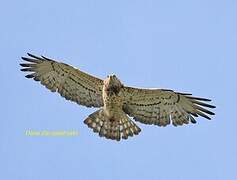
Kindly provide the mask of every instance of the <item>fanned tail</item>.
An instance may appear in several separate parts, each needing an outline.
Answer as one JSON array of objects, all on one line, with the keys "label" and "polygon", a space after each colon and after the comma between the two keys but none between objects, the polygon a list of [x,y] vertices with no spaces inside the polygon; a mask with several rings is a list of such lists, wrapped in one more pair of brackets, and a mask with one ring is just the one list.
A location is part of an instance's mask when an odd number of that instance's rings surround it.
[{"label": "fanned tail", "polygon": [[84,123],[88,125],[88,127],[92,128],[94,132],[98,133],[100,135],[99,136],[114,140],[120,141],[121,137],[122,139],[126,139],[130,136],[137,135],[142,130],[133,122],[132,122],[126,114],[122,112],[121,113],[120,119],[110,119],[104,114],[104,110],[102,109],[99,110],[93,113],[86,119],[85,119]]}]

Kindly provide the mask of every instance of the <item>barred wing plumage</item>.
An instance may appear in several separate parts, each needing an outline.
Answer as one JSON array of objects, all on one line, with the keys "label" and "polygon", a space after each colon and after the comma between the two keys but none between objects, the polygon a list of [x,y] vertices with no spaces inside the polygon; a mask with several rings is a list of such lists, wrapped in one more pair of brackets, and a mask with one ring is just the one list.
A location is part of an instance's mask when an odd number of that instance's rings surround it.
[{"label": "barred wing plumage", "polygon": [[32,78],[37,81],[40,81],[42,85],[43,85],[53,92],[57,92],[63,97],[67,99],[88,107],[99,107],[103,106],[102,90],[103,86],[103,81],[100,79],[83,72],[75,68],[64,63],[61,63],[43,56],[39,57],[28,53],[28,57],[22,57],[22,59],[31,63],[25,63],[19,64],[24,68],[20,70],[30,72],[32,73],[25,76],[28,78]]},{"label": "barred wing plumage", "polygon": [[214,115],[214,113],[205,108],[214,108],[216,107],[204,102],[207,101],[211,101],[211,100],[203,98],[194,97],[190,94],[182,93],[175,92],[171,90],[159,89],[143,89],[128,87],[124,87],[123,91],[125,98],[126,103],[123,108],[126,113],[130,116],[134,117],[135,120],[146,124],[152,124],[161,126],[165,126],[171,123],[175,126],[186,124],[190,123],[188,122],[196,123],[195,117],[201,116],[208,119],[212,119],[207,115]]}]

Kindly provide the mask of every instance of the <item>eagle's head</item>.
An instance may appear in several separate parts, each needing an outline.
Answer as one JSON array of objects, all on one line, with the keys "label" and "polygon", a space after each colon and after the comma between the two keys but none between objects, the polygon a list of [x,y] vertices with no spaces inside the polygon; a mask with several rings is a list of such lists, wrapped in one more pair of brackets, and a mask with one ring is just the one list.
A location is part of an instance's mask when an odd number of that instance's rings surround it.
[{"label": "eagle's head", "polygon": [[118,78],[114,75],[109,75],[104,81],[104,87],[106,91],[110,94],[115,94],[117,95],[120,91],[123,86],[123,85]]}]

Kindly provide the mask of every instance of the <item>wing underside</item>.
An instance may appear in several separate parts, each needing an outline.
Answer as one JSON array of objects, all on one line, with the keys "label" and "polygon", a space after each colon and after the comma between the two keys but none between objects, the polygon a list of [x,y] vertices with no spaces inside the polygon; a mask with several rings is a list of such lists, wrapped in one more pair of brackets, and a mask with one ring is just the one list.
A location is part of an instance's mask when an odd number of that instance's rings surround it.
[{"label": "wing underside", "polygon": [[153,124],[161,126],[165,126],[171,123],[175,126],[191,123],[196,123],[195,117],[201,116],[207,119],[211,119],[209,115],[214,115],[214,113],[207,109],[214,108],[216,107],[207,103],[207,102],[211,101],[210,99],[195,97],[190,94],[184,93],[179,93],[171,90],[159,89],[150,90],[152,89],[141,89],[137,88],[125,87],[124,91],[126,102],[123,108],[126,113],[130,116],[134,117],[135,120],[146,124]]},{"label": "wing underside", "polygon": [[25,63],[19,64],[23,67],[20,71],[29,72],[31,73],[25,76],[25,77],[34,79],[36,81],[40,81],[40,83],[53,92],[57,92],[63,97],[67,99],[88,107],[99,107],[103,106],[102,92],[103,82],[101,79],[95,77],[81,71],[71,66],[64,63],[61,63],[43,56],[39,57],[28,53],[28,57],[22,57],[22,59],[29,63]]}]

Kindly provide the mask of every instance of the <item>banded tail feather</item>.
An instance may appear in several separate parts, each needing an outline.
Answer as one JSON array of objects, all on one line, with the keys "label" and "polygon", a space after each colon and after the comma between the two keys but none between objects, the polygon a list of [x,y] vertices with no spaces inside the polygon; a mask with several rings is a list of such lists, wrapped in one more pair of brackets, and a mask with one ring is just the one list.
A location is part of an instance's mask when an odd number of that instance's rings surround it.
[{"label": "banded tail feather", "polygon": [[101,109],[97,111],[88,116],[89,117],[84,120],[84,123],[88,125],[88,127],[93,129],[93,131],[99,134],[99,136],[114,140],[120,141],[121,137],[123,139],[127,139],[129,136],[138,135],[141,130],[135,123],[130,120],[128,116],[124,113],[121,117],[120,119],[109,119],[105,114],[103,109]]}]

